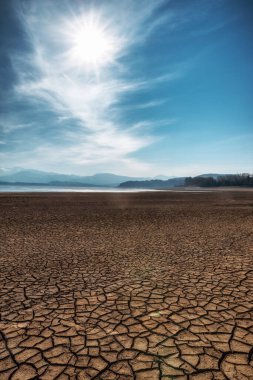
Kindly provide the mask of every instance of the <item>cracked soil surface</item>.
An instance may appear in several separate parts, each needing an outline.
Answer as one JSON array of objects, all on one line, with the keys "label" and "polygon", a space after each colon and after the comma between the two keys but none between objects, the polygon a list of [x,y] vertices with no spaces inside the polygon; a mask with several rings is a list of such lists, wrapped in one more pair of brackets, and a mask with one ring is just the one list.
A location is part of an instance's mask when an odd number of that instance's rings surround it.
[{"label": "cracked soil surface", "polygon": [[1,194],[0,199],[0,241],[0,379],[25,380],[32,379],[125,380],[129,379],[142,380],[176,379],[185,380],[253,380],[253,195],[252,191],[218,191],[194,193],[175,192],[52,194]]}]

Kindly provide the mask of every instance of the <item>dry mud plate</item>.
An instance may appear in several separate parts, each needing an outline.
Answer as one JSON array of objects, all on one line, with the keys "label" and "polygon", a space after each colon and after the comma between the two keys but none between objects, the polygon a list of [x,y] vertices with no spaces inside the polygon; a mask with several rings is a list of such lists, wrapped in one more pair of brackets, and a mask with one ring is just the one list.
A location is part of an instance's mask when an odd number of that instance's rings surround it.
[{"label": "dry mud plate", "polygon": [[188,193],[76,194],[25,194],[0,196],[1,218],[0,293],[1,304],[0,335],[0,380],[57,379],[151,380],[166,379],[195,380],[253,379],[253,243],[252,238],[253,192],[233,192]]}]

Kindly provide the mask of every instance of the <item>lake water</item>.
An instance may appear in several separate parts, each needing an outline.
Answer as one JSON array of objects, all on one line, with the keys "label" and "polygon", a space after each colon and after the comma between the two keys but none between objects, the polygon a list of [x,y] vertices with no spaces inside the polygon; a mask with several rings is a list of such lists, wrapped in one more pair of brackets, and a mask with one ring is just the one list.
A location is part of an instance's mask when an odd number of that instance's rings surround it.
[{"label": "lake water", "polygon": [[[236,189],[232,187],[222,188],[189,188],[189,189],[181,187],[177,188],[178,187],[158,190],[154,189],[144,189],[146,188],[138,189],[132,189],[112,187],[74,187],[68,186],[70,187],[58,186],[41,186],[9,185],[0,185],[0,193],[6,193],[29,192],[63,192],[84,193],[88,193],[86,192],[92,193],[107,192],[122,193],[145,192],[165,191],[174,192],[204,192],[227,191],[231,190],[232,191]],[[239,190],[252,190],[252,188],[242,189]]]},{"label": "lake water", "polygon": [[131,192],[152,191],[156,191],[158,190],[148,189],[127,189],[112,187],[71,187],[49,186],[29,186],[21,185],[23,186],[11,185],[1,185],[0,188],[0,192],[55,192],[108,192]]}]

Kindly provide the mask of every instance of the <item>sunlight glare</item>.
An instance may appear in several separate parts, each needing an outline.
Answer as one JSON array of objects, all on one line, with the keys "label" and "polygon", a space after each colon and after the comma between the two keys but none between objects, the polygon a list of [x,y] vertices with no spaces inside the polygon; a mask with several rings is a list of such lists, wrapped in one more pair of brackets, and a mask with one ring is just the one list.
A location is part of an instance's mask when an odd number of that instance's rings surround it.
[{"label": "sunlight glare", "polygon": [[72,25],[71,36],[71,43],[72,47],[69,52],[71,61],[78,65],[78,66],[85,65],[89,67],[98,69],[99,68],[113,62],[119,49],[119,42],[109,29],[103,26],[101,22],[93,17],[89,16],[90,17],[82,17]]}]

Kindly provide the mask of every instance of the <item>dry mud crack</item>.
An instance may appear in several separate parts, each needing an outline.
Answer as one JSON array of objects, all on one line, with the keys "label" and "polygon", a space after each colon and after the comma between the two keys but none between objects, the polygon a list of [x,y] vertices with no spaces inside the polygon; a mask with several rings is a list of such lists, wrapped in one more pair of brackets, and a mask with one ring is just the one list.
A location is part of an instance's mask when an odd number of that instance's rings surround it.
[{"label": "dry mud crack", "polygon": [[0,198],[1,216],[0,236],[1,240],[0,269],[0,379],[24,380],[33,379],[128,380],[164,380],[168,379],[193,380],[252,380],[253,376],[253,242],[252,234],[253,192],[231,192],[190,193],[170,192],[124,194],[2,194]]}]

